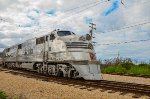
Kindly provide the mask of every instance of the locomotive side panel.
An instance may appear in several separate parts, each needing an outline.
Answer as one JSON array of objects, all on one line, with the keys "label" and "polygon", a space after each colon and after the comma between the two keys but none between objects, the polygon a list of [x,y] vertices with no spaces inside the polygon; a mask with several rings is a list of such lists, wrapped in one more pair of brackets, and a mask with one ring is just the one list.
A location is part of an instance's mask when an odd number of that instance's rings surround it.
[{"label": "locomotive side panel", "polygon": [[17,48],[16,44],[15,46],[8,48],[5,50],[5,61],[8,62],[16,62]]},{"label": "locomotive side panel", "polygon": [[37,60],[36,57],[36,50],[35,39],[30,39],[32,40],[29,40],[19,46],[21,46],[20,49],[18,45],[18,62],[33,62]]},{"label": "locomotive side panel", "polygon": [[61,40],[59,40],[55,39],[55,40],[49,42],[49,46],[48,57],[48,61],[60,61],[69,60],[71,58],[69,53],[67,51],[65,43]]}]

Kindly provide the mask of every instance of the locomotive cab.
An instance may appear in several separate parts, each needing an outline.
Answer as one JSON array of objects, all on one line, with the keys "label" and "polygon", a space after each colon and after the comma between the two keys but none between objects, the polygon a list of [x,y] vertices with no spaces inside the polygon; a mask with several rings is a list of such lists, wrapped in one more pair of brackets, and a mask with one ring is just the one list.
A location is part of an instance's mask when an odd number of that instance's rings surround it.
[{"label": "locomotive cab", "polygon": [[49,52],[59,54],[60,52],[63,53],[67,53],[68,55],[69,56],[73,56],[71,57],[67,57],[69,58],[62,57],[63,59],[79,61],[96,61],[96,57],[93,45],[91,39],[90,35],[88,34],[85,36],[74,35],[76,34],[70,31],[55,31],[51,33],[50,36],[49,47],[50,45]]}]

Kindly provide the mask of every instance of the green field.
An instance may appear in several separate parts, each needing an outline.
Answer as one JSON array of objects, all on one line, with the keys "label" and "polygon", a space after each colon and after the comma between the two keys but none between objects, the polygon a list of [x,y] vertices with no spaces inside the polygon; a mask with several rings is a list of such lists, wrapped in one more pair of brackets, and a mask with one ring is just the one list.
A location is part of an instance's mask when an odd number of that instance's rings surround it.
[{"label": "green field", "polygon": [[6,96],[5,92],[1,91],[0,92],[0,99],[6,99],[7,96]]},{"label": "green field", "polygon": [[121,63],[121,64],[109,66],[103,66],[101,67],[102,73],[113,73],[128,74],[133,74],[146,75],[150,75],[150,64],[142,64],[136,65],[132,63]]}]

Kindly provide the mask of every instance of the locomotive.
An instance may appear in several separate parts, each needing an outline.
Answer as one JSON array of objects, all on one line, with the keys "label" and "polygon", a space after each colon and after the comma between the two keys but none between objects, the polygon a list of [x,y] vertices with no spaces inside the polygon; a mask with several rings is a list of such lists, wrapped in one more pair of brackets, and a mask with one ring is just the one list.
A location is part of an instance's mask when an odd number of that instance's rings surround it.
[{"label": "locomotive", "polygon": [[76,35],[76,34],[70,31],[60,30],[55,30],[45,35],[40,37],[36,37],[28,40],[23,43],[14,45],[14,46],[4,49],[1,55],[3,66],[9,68],[18,68],[30,70],[37,72],[41,74],[45,74],[57,76],[62,77],[75,78],[82,78],[86,80],[101,80],[102,78],[101,72],[100,70],[100,66],[97,60],[96,59],[96,55],[92,42],[92,38],[90,34],[87,34],[83,36]]}]

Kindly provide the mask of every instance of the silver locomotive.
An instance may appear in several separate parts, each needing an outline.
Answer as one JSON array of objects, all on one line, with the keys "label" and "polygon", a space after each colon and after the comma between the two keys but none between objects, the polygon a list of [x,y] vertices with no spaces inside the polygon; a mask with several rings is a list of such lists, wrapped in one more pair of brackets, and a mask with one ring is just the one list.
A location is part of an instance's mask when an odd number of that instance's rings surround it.
[{"label": "silver locomotive", "polygon": [[21,44],[18,44],[6,49],[4,49],[3,54],[3,65],[9,68],[22,68],[35,71],[42,74],[45,74],[58,76],[72,78],[82,78],[86,80],[101,80],[102,78],[100,70],[100,66],[99,65],[97,60],[96,62],[96,56],[92,43],[91,36],[88,34],[84,36],[79,36],[74,33],[70,31],[65,31],[55,30],[48,34],[41,37],[35,38],[28,40]]}]

